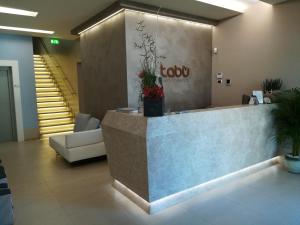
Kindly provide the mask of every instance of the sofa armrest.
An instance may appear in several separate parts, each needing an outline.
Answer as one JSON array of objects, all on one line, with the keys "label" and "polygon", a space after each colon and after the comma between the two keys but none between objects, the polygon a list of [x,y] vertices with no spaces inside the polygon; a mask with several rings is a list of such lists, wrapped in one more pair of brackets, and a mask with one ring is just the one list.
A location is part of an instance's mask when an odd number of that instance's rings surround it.
[{"label": "sofa armrest", "polygon": [[101,142],[103,142],[102,131],[101,129],[94,129],[96,130],[91,130],[79,132],[76,132],[65,136],[66,149],[67,147],[68,149],[82,146],[89,145]]}]

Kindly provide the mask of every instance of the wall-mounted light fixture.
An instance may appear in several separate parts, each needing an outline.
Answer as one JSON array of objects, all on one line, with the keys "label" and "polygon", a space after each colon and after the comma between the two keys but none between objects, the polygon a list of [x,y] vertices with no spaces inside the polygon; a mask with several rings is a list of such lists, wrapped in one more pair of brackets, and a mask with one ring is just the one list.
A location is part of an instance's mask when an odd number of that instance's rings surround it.
[{"label": "wall-mounted light fixture", "polygon": [[158,7],[144,4],[140,3],[121,0],[116,2],[93,17],[71,30],[71,34],[75,35],[83,33],[100,24],[118,14],[125,11],[125,10],[138,12],[142,13],[146,13],[148,15],[157,16],[157,12],[159,11],[159,17],[162,18],[175,19],[189,23],[198,24],[211,27],[213,25],[217,25],[218,21],[216,20],[206,18],[176,11],[172,10],[165,9],[161,9]]}]

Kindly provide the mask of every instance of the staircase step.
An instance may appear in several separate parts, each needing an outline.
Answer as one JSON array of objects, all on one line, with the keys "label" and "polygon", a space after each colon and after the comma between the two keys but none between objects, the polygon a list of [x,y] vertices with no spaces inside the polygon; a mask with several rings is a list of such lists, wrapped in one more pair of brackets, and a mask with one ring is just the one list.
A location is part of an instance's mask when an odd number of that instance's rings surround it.
[{"label": "staircase step", "polygon": [[42,58],[33,58],[34,65],[35,64],[39,63],[37,64],[42,63],[44,64],[44,62]]},{"label": "staircase step", "polygon": [[34,71],[35,75],[48,75],[52,74],[48,71],[35,71],[35,73]]},{"label": "staircase step", "polygon": [[51,136],[56,135],[64,134],[73,133],[74,125],[73,116],[68,107],[67,107],[59,87],[57,87],[54,78],[51,74],[51,70],[47,67],[47,63],[46,63],[41,55],[33,55],[34,65],[34,69],[36,89],[37,102],[39,123],[41,139],[45,139]]},{"label": "staircase step", "polygon": [[39,59],[34,59],[34,66],[41,65],[45,66],[45,65],[44,61],[43,61]]},{"label": "staircase step", "polygon": [[62,101],[65,99],[62,97],[37,97],[37,101],[38,103],[47,102],[57,102]]},{"label": "staircase step", "polygon": [[43,78],[41,79],[37,78],[35,79],[36,83],[53,83],[54,85],[54,83],[53,79],[47,78],[49,79]]},{"label": "staircase step", "polygon": [[40,121],[41,120],[55,119],[66,118],[72,118],[72,114],[69,112],[59,112],[57,113],[49,113],[39,114],[38,116]]},{"label": "staircase step", "polygon": [[73,131],[74,127],[74,124],[69,124],[65,125],[51,126],[44,127],[41,127],[40,129],[40,133],[43,134],[56,133],[60,132]]},{"label": "staircase step", "polygon": [[60,118],[62,119],[57,119],[45,120],[41,120],[39,121],[39,125],[40,127],[51,126],[62,125],[73,124],[73,119],[71,118]]},{"label": "staircase step", "polygon": [[35,77],[36,76],[38,75],[45,76],[49,76],[52,74],[49,72],[34,72]]},{"label": "staircase step", "polygon": [[46,70],[48,71],[48,69],[45,65],[41,64],[34,64],[34,69],[35,71],[39,71],[43,69],[43,71]]},{"label": "staircase step", "polygon": [[54,83],[36,83],[36,88],[55,88],[56,87]]},{"label": "staircase step", "polygon": [[37,68],[47,68],[46,64],[42,62],[43,61],[35,61],[37,62],[41,62],[43,63],[34,63],[34,67]]},{"label": "staircase step", "polygon": [[40,139],[47,139],[52,136],[63,135],[70,134],[74,132],[72,131],[67,131],[65,132],[52,133],[46,134],[41,134]]},{"label": "staircase step", "polygon": [[49,69],[43,64],[36,64],[35,62],[34,66],[34,70],[37,71],[49,71]]},{"label": "staircase step", "polygon": [[38,113],[51,113],[64,112],[68,112],[70,111],[68,107],[51,107],[47,108],[38,108]]},{"label": "staircase step", "polygon": [[35,75],[35,79],[51,79],[52,81],[52,77],[48,74],[43,74],[45,75]]},{"label": "staircase step", "polygon": [[49,72],[48,68],[44,67],[35,67],[34,70],[36,72],[43,72],[41,71],[45,72]]},{"label": "staircase step", "polygon": [[37,107],[39,108],[43,108],[58,107],[62,107],[66,106],[65,102],[61,101],[57,101],[59,102],[47,102],[37,103]]},{"label": "staircase step", "polygon": [[59,89],[55,87],[49,88],[43,87],[39,87],[35,89],[37,90],[36,91],[37,93],[42,92],[58,92],[59,90]]},{"label": "staircase step", "polygon": [[61,97],[61,93],[58,91],[51,91],[41,92],[37,90],[36,96],[39,97]]}]

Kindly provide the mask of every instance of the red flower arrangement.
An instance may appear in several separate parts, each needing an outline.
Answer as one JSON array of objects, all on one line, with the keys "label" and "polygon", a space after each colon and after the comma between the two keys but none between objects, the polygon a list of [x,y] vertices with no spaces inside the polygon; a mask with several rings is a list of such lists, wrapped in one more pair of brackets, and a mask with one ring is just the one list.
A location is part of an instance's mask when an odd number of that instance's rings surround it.
[{"label": "red flower arrangement", "polygon": [[155,98],[160,98],[164,97],[164,92],[163,87],[161,87],[157,85],[153,87],[144,87],[143,89],[143,93],[144,97]]},{"label": "red flower arrangement", "polygon": [[141,93],[143,97],[150,98],[155,98],[155,99],[164,97],[164,91],[161,80],[155,75],[152,73],[145,72],[143,69],[138,75],[138,76],[141,80]]},{"label": "red flower arrangement", "polygon": [[160,63],[159,59],[160,60],[166,58],[158,55],[157,50],[156,44],[156,40],[152,35],[145,32],[145,28],[144,21],[142,21],[137,23],[138,25],[136,29],[139,34],[140,41],[134,43],[136,48],[140,51],[140,56],[142,56],[141,62],[142,70],[136,75],[140,78],[140,82],[139,103],[143,101],[144,116],[149,117],[163,116],[164,112],[164,91],[162,81],[162,77],[156,75],[156,72]]}]

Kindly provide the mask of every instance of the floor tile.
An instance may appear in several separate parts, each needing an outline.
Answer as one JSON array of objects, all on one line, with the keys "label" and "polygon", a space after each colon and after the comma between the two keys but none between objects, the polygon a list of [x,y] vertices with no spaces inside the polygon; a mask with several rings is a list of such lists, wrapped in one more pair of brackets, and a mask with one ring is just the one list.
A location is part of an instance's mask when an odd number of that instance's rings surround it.
[{"label": "floor tile", "polygon": [[16,225],[156,225],[300,225],[300,176],[288,173],[281,167],[277,165],[240,179],[210,190],[183,203],[167,209],[154,215],[148,215],[142,210],[111,186],[111,179],[106,159],[85,163],[70,165],[53,151],[46,142],[34,141],[21,143],[6,143],[0,144],[0,156],[6,169],[13,196]]}]

